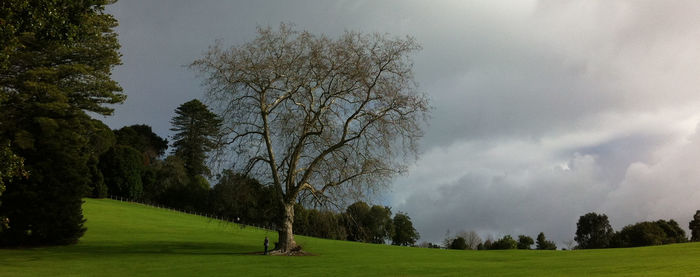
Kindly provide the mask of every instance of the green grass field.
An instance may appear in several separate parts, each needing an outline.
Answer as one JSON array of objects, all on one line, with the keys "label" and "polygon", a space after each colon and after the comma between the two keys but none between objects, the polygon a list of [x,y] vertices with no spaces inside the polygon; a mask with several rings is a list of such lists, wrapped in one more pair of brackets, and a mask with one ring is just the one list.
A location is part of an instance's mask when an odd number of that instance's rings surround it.
[{"label": "green grass field", "polygon": [[274,242],[277,233],[242,227],[210,219],[141,205],[108,200],[87,199],[84,208],[88,231],[78,244],[74,246],[0,250],[0,276],[249,276],[253,275],[338,276],[425,276],[565,276],[588,275],[645,276],[700,276],[700,243],[694,243],[642,248],[568,251],[466,251],[412,248],[328,240],[297,236],[297,241],[303,245],[305,250],[317,255],[296,257],[250,255],[251,252],[262,251],[262,242],[266,234]]}]

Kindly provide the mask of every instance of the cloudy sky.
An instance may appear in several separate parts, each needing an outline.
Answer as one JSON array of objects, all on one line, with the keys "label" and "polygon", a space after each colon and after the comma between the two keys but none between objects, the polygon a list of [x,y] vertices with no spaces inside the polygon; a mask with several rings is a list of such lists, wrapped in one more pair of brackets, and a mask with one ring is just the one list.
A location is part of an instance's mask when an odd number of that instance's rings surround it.
[{"label": "cloudy sky", "polygon": [[415,75],[421,89],[430,95],[434,109],[423,143],[421,159],[411,167],[409,174],[396,179],[390,191],[379,197],[395,211],[408,212],[424,240],[440,242],[446,231],[477,230],[483,237],[525,234],[535,237],[541,231],[560,245],[573,238],[578,217],[588,212],[606,213],[615,229],[641,220],[676,219],[684,229],[700,204],[700,55],[700,1],[405,1],[329,1],[325,0],[281,1],[119,1],[107,9],[121,22],[117,30],[122,45],[123,63],[113,74],[128,95],[127,102],[116,107],[115,115],[102,119],[113,128],[139,123],[151,125],[160,136],[170,136],[169,122],[177,105],[204,95],[194,73],[185,68],[218,38],[230,46],[254,39],[256,26],[275,26],[284,21],[315,33],[336,36],[347,30],[414,36],[424,49],[413,56]]}]

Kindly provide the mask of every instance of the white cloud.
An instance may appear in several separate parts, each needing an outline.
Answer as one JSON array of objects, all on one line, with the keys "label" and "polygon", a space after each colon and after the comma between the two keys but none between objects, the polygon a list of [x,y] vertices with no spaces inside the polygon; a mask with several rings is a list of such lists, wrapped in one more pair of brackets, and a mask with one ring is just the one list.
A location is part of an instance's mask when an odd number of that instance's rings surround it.
[{"label": "white cloud", "polygon": [[630,165],[626,172],[625,178],[614,191],[609,194],[604,207],[617,223],[618,227],[633,223],[638,220],[675,219],[685,228],[687,224],[692,218],[694,211],[700,209],[700,171],[697,167],[700,156],[700,133],[696,132],[683,143],[673,148],[664,149],[658,160],[652,163],[637,162]]}]

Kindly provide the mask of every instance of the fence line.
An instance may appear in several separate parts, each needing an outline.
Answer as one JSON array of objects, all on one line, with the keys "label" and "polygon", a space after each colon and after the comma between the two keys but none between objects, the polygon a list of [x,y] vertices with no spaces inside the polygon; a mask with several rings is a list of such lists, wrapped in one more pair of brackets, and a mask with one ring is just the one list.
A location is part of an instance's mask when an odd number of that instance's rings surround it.
[{"label": "fence line", "polygon": [[113,196],[111,195],[107,198],[123,202],[135,203],[143,205],[172,211],[176,212],[183,213],[205,217],[225,222],[237,224],[241,226],[241,228],[250,227],[255,228],[260,230],[271,231],[277,231],[273,229],[263,225],[250,224],[246,224],[239,222],[237,222],[231,218],[225,217],[219,215],[215,215],[207,213],[203,213],[195,211],[189,211],[185,209],[174,208],[170,207],[160,204],[149,203],[142,201],[127,198],[119,196]]}]

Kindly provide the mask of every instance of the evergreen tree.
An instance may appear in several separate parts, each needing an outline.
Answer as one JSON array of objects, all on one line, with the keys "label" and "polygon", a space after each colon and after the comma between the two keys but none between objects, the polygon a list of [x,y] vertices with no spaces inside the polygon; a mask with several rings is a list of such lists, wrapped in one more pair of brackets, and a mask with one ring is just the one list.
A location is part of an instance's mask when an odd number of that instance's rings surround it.
[{"label": "evergreen tree", "polygon": [[0,134],[0,141],[11,141],[12,152],[24,159],[25,167],[30,174],[29,178],[9,180],[7,190],[1,197],[0,216],[9,219],[8,227],[0,235],[0,245],[68,244],[76,242],[85,230],[80,198],[89,193],[91,180],[94,176],[95,158],[103,149],[93,144],[103,125],[86,115],[86,111],[108,116],[113,110],[103,104],[121,103],[125,98],[119,86],[110,76],[112,67],[120,63],[118,50],[119,45],[113,29],[118,23],[111,15],[104,13],[104,5],[114,1],[101,0],[81,1],[44,1],[39,4],[32,1],[0,1]]},{"label": "evergreen tree", "polygon": [[[27,177],[28,173],[24,169],[24,160],[20,157],[14,154],[11,150],[9,142],[6,144],[4,143],[0,144],[0,197],[5,190],[5,182],[21,176]],[[0,217],[0,232],[6,228],[9,227],[7,219],[4,217]],[[0,205],[2,204],[0,201]]]},{"label": "evergreen tree", "polygon": [[552,241],[546,240],[546,238],[543,232],[542,232],[540,233],[539,233],[536,239],[536,249],[541,250],[556,250],[556,244]]},{"label": "evergreen tree", "polygon": [[210,174],[209,168],[205,165],[206,153],[214,149],[216,145],[215,140],[221,125],[221,120],[202,103],[195,99],[180,105],[175,111],[176,115],[171,122],[174,127],[170,129],[175,132],[173,146],[175,149],[175,155],[181,158],[189,176],[206,175]]}]

